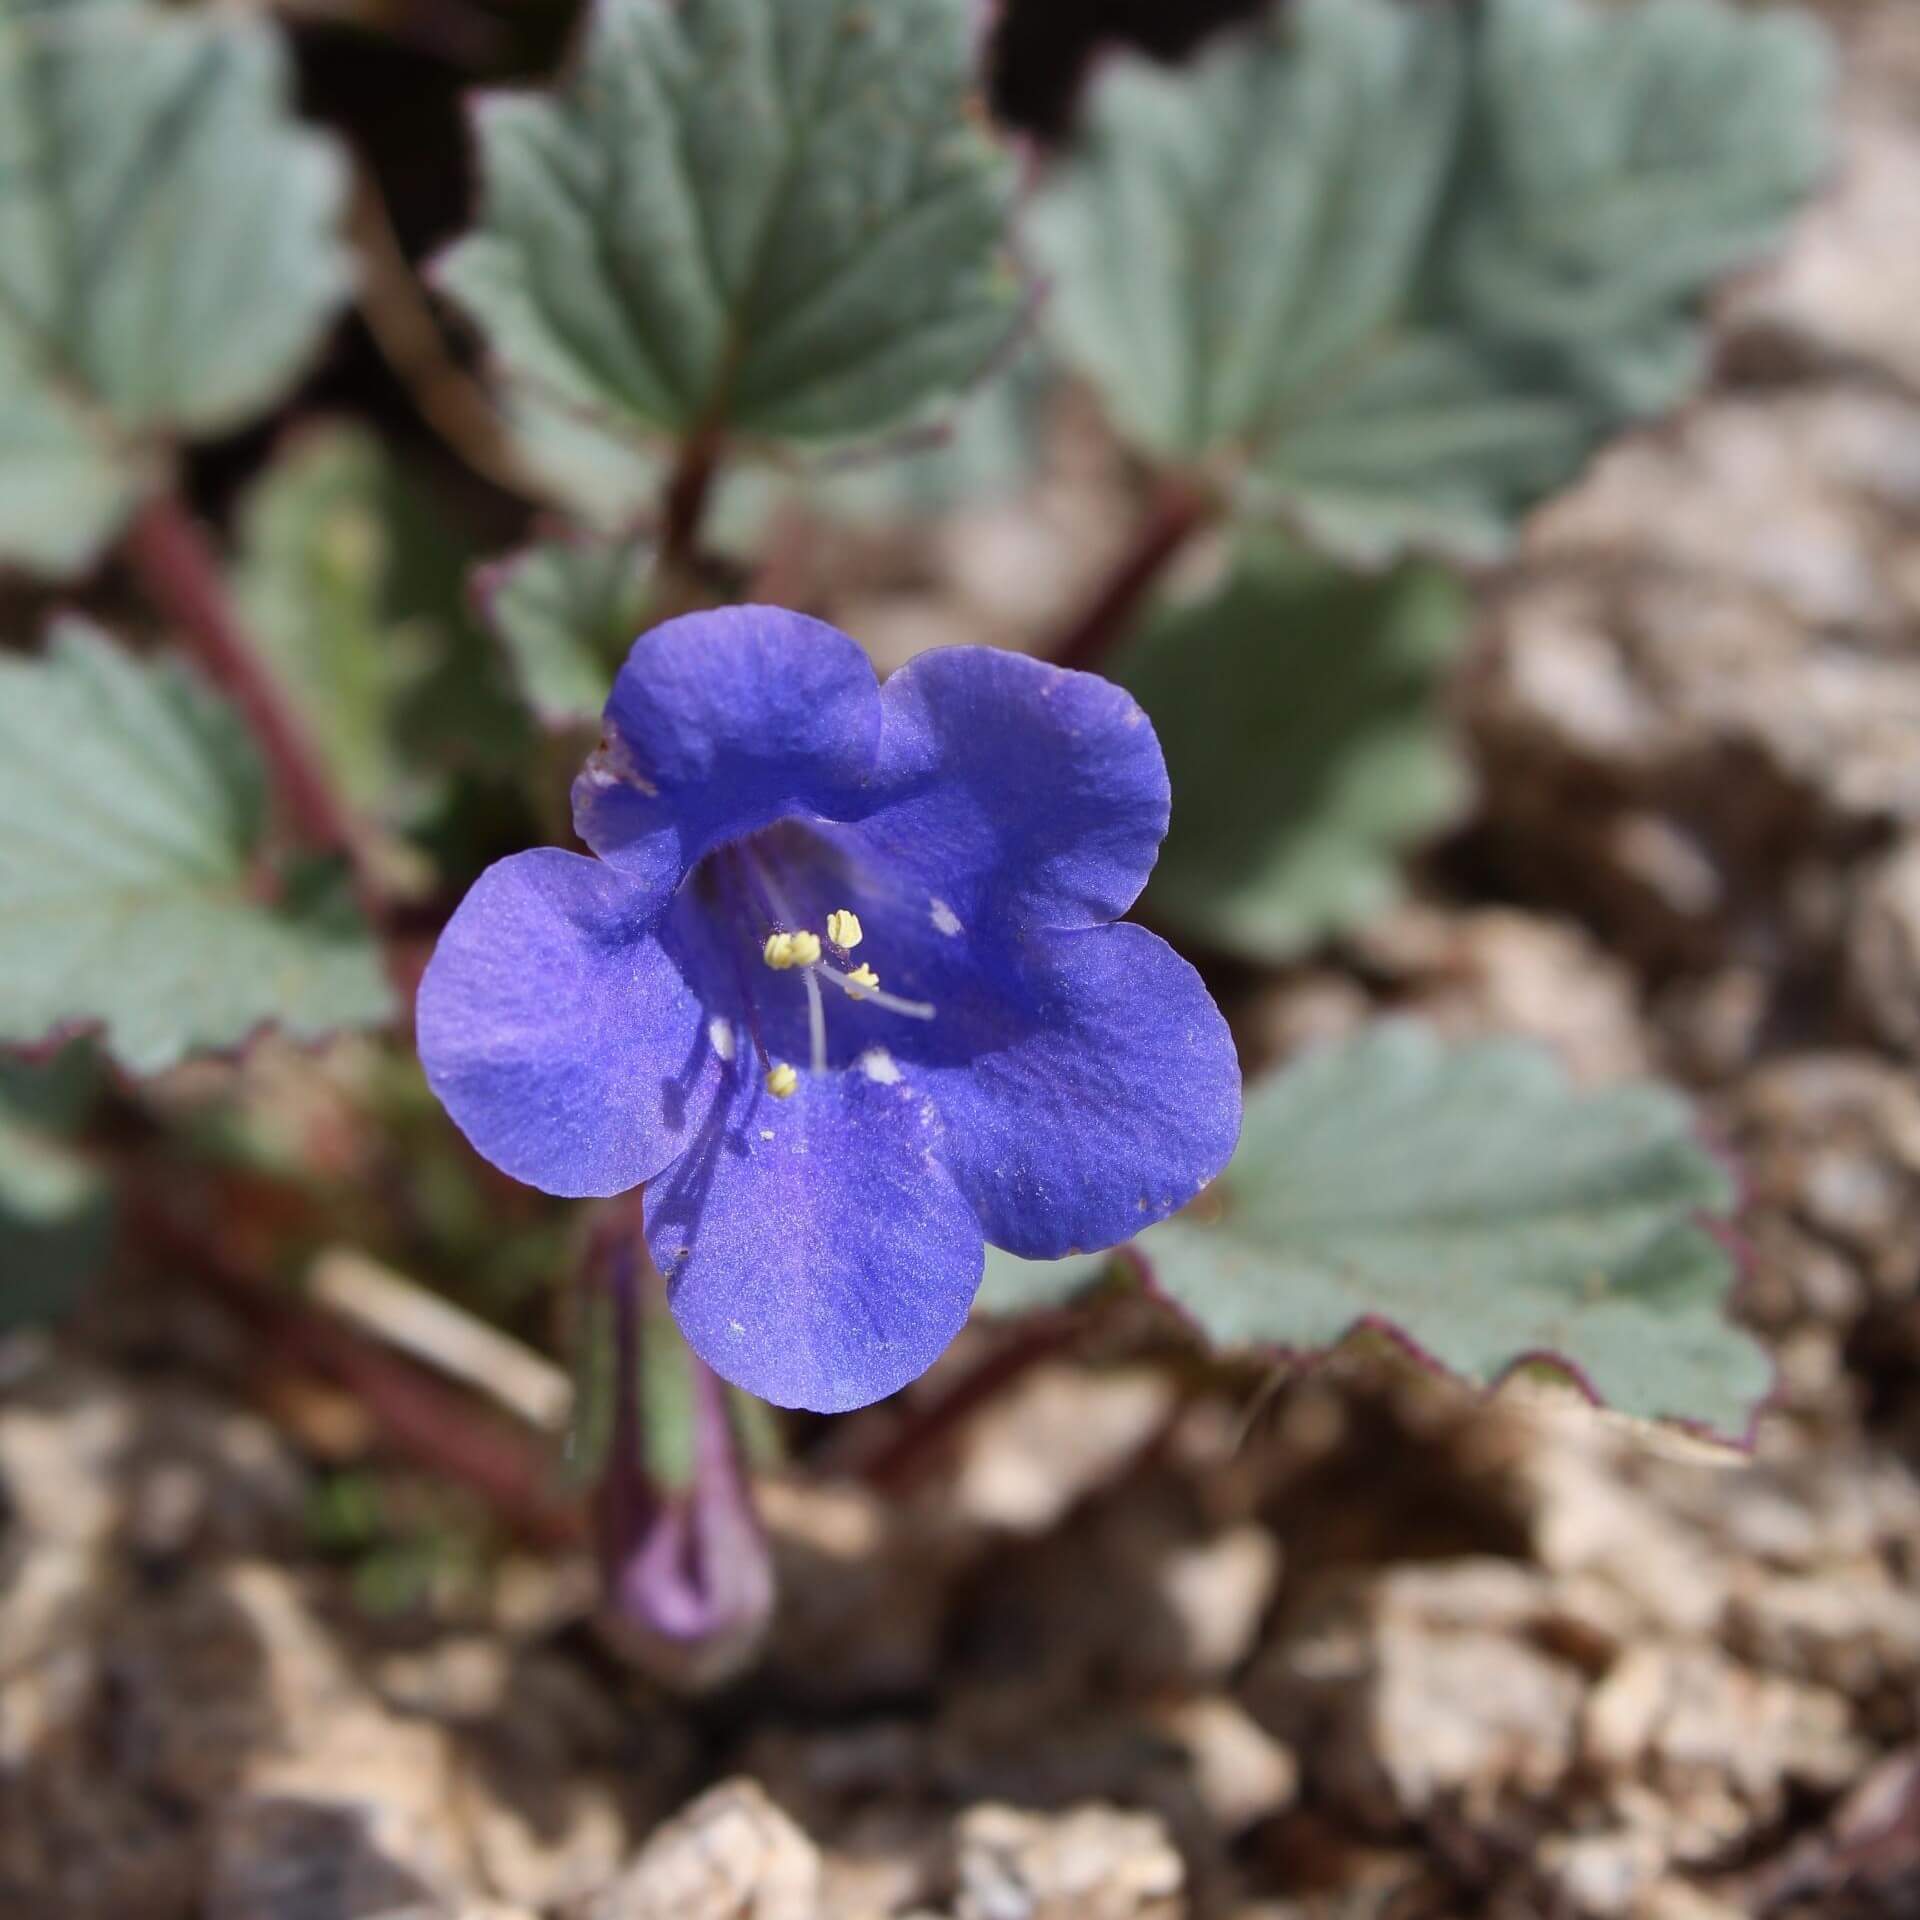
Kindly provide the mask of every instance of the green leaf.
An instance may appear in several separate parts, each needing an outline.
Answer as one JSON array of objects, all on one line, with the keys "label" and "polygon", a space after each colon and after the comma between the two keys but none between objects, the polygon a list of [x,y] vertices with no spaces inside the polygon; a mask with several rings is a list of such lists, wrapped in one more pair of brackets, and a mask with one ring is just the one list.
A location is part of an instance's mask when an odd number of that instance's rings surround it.
[{"label": "green leaf", "polygon": [[[446,799],[450,773],[520,775],[534,744],[501,664],[467,600],[472,546],[412,475],[362,427],[328,424],[303,428],[243,503],[234,588],[263,651],[311,724],[335,778],[362,813],[419,834]],[[390,884],[405,888],[420,877],[414,848],[389,840],[383,847]]]},{"label": "green leaf", "polygon": [[1267,437],[1290,405],[1391,343],[1443,193],[1468,89],[1467,39],[1453,9],[1404,7],[1393,0],[1305,0],[1291,18],[1218,43],[1184,71],[1133,58],[1112,61],[1093,92],[1083,141],[1035,200],[1025,234],[1057,281],[1046,313],[1070,356],[1094,376],[1120,424],[1148,450],[1168,458],[1199,456],[1228,441]]},{"label": "green leaf", "polygon": [[1698,1142],[1686,1102],[1654,1085],[1579,1093],[1547,1050],[1503,1039],[1450,1049],[1424,1028],[1391,1022],[1304,1059],[1250,1091],[1242,1142],[1227,1172],[1189,1213],[1147,1231],[1136,1244],[1160,1286],[1220,1345],[1324,1350],[1366,1324],[1384,1323],[1465,1379],[1490,1384],[1525,1360],[1549,1357],[1572,1369],[1606,1402],[1634,1416],[1681,1419],[1729,1433],[1743,1432],[1771,1380],[1766,1353],[1725,1316],[1736,1270],[1699,1218],[1729,1214],[1735,1201],[1732,1179]]},{"label": "green leaf", "polygon": [[62,622],[44,659],[0,657],[0,1043],[33,1043],[67,1027],[97,1027],[122,1066],[148,1074],[172,1065],[194,1049],[235,1047],[268,1023],[302,1039],[387,1021],[394,1009],[375,948],[331,884],[287,885],[277,907],[262,902],[277,880],[263,860],[263,773],[232,711],[174,668],[137,661],[81,622]]},{"label": "green leaf", "polygon": [[64,1138],[83,1118],[97,1082],[96,1064],[85,1045],[71,1045],[44,1065],[0,1060],[0,1332],[59,1315],[72,1307],[106,1261],[114,1229],[111,1196],[104,1178]]},{"label": "green leaf", "polygon": [[597,723],[617,669],[647,619],[652,554],[649,542],[638,539],[579,534],[544,541],[481,571],[476,577],[477,600],[505,647],[521,691],[543,722],[552,727]]},{"label": "green leaf", "polygon": [[1095,88],[1083,140],[1037,195],[1025,237],[1055,285],[1048,316],[1063,353],[1097,384],[1122,432],[1159,461],[1215,467],[1244,514],[1301,527],[1340,557],[1375,565],[1414,545],[1474,560],[1498,555],[1523,509],[1570,476],[1601,437],[1631,413],[1676,398],[1695,356],[1697,300],[1717,276],[1768,244],[1817,177],[1824,144],[1820,44],[1811,29],[1743,16],[1716,0],[1654,0],[1642,7],[1601,8],[1583,0],[1499,0],[1481,13],[1407,0],[1302,0],[1214,46],[1184,71],[1117,60]]},{"label": "green leaf", "polygon": [[942,428],[896,449],[881,448],[832,463],[820,461],[798,474],[786,476],[788,492],[820,517],[855,525],[883,525],[931,519],[972,505],[1014,495],[1035,480],[1041,463],[1043,427],[1060,382],[1058,368],[1030,339],[1005,367],[964,398]]},{"label": "green leaf", "polygon": [[973,1305],[988,1315],[1013,1317],[1066,1304],[1095,1286],[1113,1265],[1114,1256],[1109,1252],[1072,1256],[1057,1260],[1027,1260],[990,1245],[986,1250],[984,1276]]},{"label": "green leaf", "polygon": [[333,143],[297,129],[288,111],[289,73],[277,31],[262,21],[223,11],[174,12],[104,0],[0,0],[0,559],[68,575],[86,567],[144,493],[161,480],[171,439],[229,429],[276,400],[312,353],[350,282],[336,231],[346,172]]},{"label": "green leaf", "polygon": [[1174,796],[1172,824],[1148,893],[1151,911],[1182,931],[1224,951],[1262,962],[1289,960],[1322,939],[1364,922],[1397,897],[1400,856],[1455,815],[1466,797],[1466,775],[1441,715],[1440,682],[1465,630],[1467,604],[1456,583],[1433,569],[1412,566],[1372,581],[1263,557],[1248,560],[1215,596],[1161,615],[1113,669],[1149,712],[1167,757]]},{"label": "green leaf", "polygon": [[314,725],[335,781],[359,810],[401,820],[417,812],[426,789],[395,733],[406,698],[447,644],[428,608],[405,603],[395,550],[409,517],[395,476],[373,435],[342,426],[303,434],[256,486],[242,506],[235,588],[242,610],[282,683]]},{"label": "green leaf", "polygon": [[682,436],[714,430],[806,442],[874,433],[949,398],[981,369],[1009,330],[1016,289],[1001,248],[1013,170],[970,111],[970,0],[683,0],[600,0],[578,75],[555,95],[486,97],[478,118],[486,188],[481,225],[444,258],[440,281],[478,323],[507,375],[594,421]]},{"label": "green leaf", "polygon": [[1446,257],[1449,299],[1489,338],[1558,348],[1613,406],[1630,413],[1674,405],[1697,375],[1702,343],[1690,306],[1712,279],[1757,260],[1778,240],[1786,214],[1821,181],[1830,161],[1831,62],[1826,38],[1812,20],[1787,8],[1745,16],[1711,0],[1652,0],[1606,13],[1575,0],[1491,0],[1479,92],[1485,132]]}]

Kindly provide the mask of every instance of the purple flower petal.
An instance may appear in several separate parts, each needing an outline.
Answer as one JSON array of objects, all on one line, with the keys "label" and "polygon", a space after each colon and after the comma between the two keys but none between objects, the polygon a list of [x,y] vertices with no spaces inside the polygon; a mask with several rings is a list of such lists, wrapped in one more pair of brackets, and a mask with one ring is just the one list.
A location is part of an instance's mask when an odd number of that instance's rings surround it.
[{"label": "purple flower petal", "polygon": [[574,785],[575,827],[598,855],[652,884],[672,885],[710,848],[791,813],[835,814],[870,774],[881,725],[880,696],[871,665],[857,644],[832,626],[780,608],[749,606],[684,616],[642,634],[621,669],[605,711],[603,744]]},{"label": "purple flower petal", "polygon": [[857,1407],[891,1394],[930,1366],[963,1324],[984,1268],[981,1229],[938,1158],[939,1120],[925,1096],[860,1071],[803,1077],[798,1092],[784,1101],[768,1095],[744,1062],[707,1136],[648,1189],[647,1234],[655,1260],[668,1278],[672,1309],[691,1346],[724,1378],[776,1404],[832,1413]]},{"label": "purple flower petal", "polygon": [[1079,928],[1108,922],[1127,910],[1146,882],[1169,824],[1170,788],[1164,760],[1148,717],[1127,692],[1103,679],[988,647],[960,647],[923,653],[889,679],[881,693],[885,721],[874,779],[878,806],[862,828],[872,842],[928,877],[930,891],[979,926]]},{"label": "purple flower petal", "polygon": [[1023,969],[1020,1002],[1003,1001],[991,1023],[975,1014],[978,1051],[909,1070],[908,1082],[929,1092],[944,1122],[942,1156],[971,1203],[988,1240],[1026,1258],[1049,1258],[1116,1245],[1190,1201],[1226,1164],[1238,1139],[1242,1083],[1231,1035],[1198,976],[1164,941],[1138,927],[1123,924],[1043,937],[1033,943]]},{"label": "purple flower petal", "polygon": [[697,996],[653,936],[665,897],[601,862],[553,849],[537,849],[498,862],[481,876],[443,933],[422,982],[417,1007],[418,1045],[430,1085],[477,1151],[513,1177],[557,1195],[583,1196],[621,1193],[654,1176],[685,1147],[716,1096],[718,1066]]},{"label": "purple flower petal", "polygon": [[[508,1172],[556,1193],[613,1193],[646,1182],[648,1237],[686,1336],[713,1369],[778,1403],[835,1411],[884,1397],[928,1366],[963,1322],[981,1273],[983,1237],[1034,1258],[1114,1244],[1187,1202],[1228,1160],[1240,1122],[1239,1072],[1226,1028],[1193,970],[1150,934],[1109,923],[1140,891],[1168,821],[1167,775],[1149,723],[1127,694],[1095,677],[984,649],[927,654],[878,691],[864,654],[836,630],[775,609],[747,608],[671,621],[637,642],[607,708],[606,741],[575,788],[576,820],[603,860],[535,852],[489,870],[445,932],[420,997],[420,1044],[431,1082],[476,1147]],[[774,931],[819,936],[802,965],[765,948]],[[829,940],[840,909],[859,915],[858,953]],[[769,1057],[799,1076],[789,1099],[764,1090]]]}]

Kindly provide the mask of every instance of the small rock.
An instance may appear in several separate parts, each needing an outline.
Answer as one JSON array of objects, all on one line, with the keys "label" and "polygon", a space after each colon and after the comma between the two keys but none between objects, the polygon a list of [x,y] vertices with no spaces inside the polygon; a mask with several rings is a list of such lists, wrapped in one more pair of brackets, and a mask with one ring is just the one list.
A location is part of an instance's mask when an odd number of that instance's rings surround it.
[{"label": "small rock", "polygon": [[1039,1814],[990,1803],[970,1810],[957,1822],[955,1838],[959,1896],[956,1920],[1178,1920],[1184,1911],[1185,1868],[1160,1818],[1092,1804],[1057,1814]]},{"label": "small rock", "polygon": [[1172,1384],[1162,1369],[1137,1368],[1093,1375],[1078,1367],[1040,1366],[969,1425],[949,1498],[967,1522],[1032,1537],[1049,1531],[1079,1500],[1109,1481],[1136,1457],[1165,1421],[1175,1399]]},{"label": "small rock", "polygon": [[1767,1579],[1735,1595],[1729,1609],[1726,1637],[1735,1651],[1768,1670],[1811,1680],[1861,1700],[1883,1687],[1910,1690],[1920,1686],[1920,1595],[1891,1586],[1869,1565],[1816,1577]]},{"label": "small rock", "polygon": [[1558,1784],[1573,1757],[1575,1724],[1583,1690],[1577,1674],[1524,1643],[1483,1631],[1441,1632],[1389,1627],[1382,1633],[1376,1671],[1366,1697],[1364,1721],[1353,1730],[1365,1743],[1399,1813],[1418,1816],[1444,1799],[1457,1798],[1480,1814],[1489,1815],[1507,1795],[1542,1796]]},{"label": "small rock", "polygon": [[462,1773],[462,1807],[481,1875],[489,1886],[513,1901],[541,1909],[574,1904],[611,1883],[630,1847],[630,1833],[620,1800],[610,1783],[579,1775],[513,1780],[492,1768],[472,1767]]},{"label": "small rock", "polygon": [[656,1833],[633,1862],[590,1908],[592,1920],[816,1920],[821,1914],[822,1862],[814,1843],[749,1779],[735,1779],[717,1786],[690,1804]]},{"label": "small rock", "polygon": [[1412,1008],[1447,1032],[1471,1037],[1492,1033],[1527,1035],[1554,1047],[1581,1080],[1600,1082],[1643,1076],[1652,1070],[1629,971],[1572,924],[1505,909],[1447,912],[1411,905],[1362,930],[1355,942],[1367,965],[1394,979]]},{"label": "small rock", "polygon": [[1746,1669],[1712,1645],[1642,1645],[1631,1648],[1587,1702],[1582,1724],[1582,1753],[1588,1764],[1603,1773],[1638,1773],[1663,1799],[1677,1854],[1701,1858],[1778,1816],[1790,1785],[1835,1792],[1856,1774],[1866,1758],[1844,1699],[1832,1691]]},{"label": "small rock", "polygon": [[1552,1836],[1540,1846],[1540,1864],[1544,1875],[1566,1903],[1585,1920],[1626,1920],[1666,1866],[1666,1853],[1657,1836],[1643,1830]]},{"label": "small rock", "polygon": [[1920,1052],[1920,835],[1913,836],[1862,875],[1858,885],[1846,953],[1849,986],[1858,1004],[1880,1038],[1890,1046],[1910,1054]]},{"label": "small rock", "polygon": [[1681,1879],[1668,1877],[1648,1888],[1632,1909],[1631,1920],[1752,1920],[1748,1910],[1721,1900]]},{"label": "small rock", "polygon": [[[1416,1612],[1416,1588],[1391,1577],[1368,1584],[1334,1588],[1305,1627],[1278,1648],[1256,1676],[1261,1717],[1280,1723],[1322,1794],[1376,1831],[1393,1831],[1444,1803],[1462,1805],[1470,1819],[1493,1818],[1513,1799],[1533,1800],[1553,1789],[1572,1763],[1583,1682],[1578,1672],[1510,1631],[1511,1625],[1471,1623],[1471,1607],[1450,1621],[1444,1604],[1435,1618]],[[1476,1563],[1482,1587],[1499,1605],[1514,1607],[1517,1596]],[[1531,1600],[1538,1592],[1523,1568],[1514,1570]],[[1465,1600],[1464,1583],[1446,1604]]]},{"label": "small rock", "polygon": [[1190,1763],[1195,1790],[1209,1818],[1220,1833],[1230,1838],[1288,1808],[1298,1794],[1299,1764],[1292,1751],[1255,1722],[1236,1701],[1224,1694],[1197,1696],[1166,1708],[1157,1720],[1161,1730],[1185,1752]]},{"label": "small rock", "polygon": [[270,1796],[241,1800],[222,1812],[216,1830],[205,1920],[395,1920],[464,1920],[474,1910],[460,1890],[426,1876],[404,1857],[406,1838],[399,1836],[400,1852],[392,1851],[394,1816],[375,1797],[352,1803]]},{"label": "small rock", "polygon": [[1224,1676],[1251,1652],[1262,1621],[1277,1591],[1281,1569],[1280,1549],[1271,1534],[1259,1524],[1246,1523],[1211,1538],[1171,1551],[1158,1567],[1158,1594],[1184,1635],[1186,1667],[1192,1675],[1207,1678]]}]

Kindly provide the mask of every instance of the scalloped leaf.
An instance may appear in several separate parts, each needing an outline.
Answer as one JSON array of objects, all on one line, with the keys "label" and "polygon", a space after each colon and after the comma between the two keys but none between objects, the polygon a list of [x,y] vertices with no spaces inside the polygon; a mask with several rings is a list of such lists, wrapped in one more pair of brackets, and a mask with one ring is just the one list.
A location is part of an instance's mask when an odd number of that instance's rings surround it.
[{"label": "scalloped leaf", "polygon": [[1553,348],[1613,406],[1628,414],[1674,405],[1699,373],[1704,336],[1692,320],[1692,304],[1710,280],[1756,260],[1778,241],[1786,214],[1818,183],[1831,161],[1828,102],[1833,76],[1827,40],[1813,20],[1788,8],[1746,15],[1709,0],[1652,0],[1608,13],[1576,0],[1491,0],[1478,98],[1485,132],[1446,253],[1447,296],[1488,338]]},{"label": "scalloped leaf", "polygon": [[555,727],[596,725],[618,668],[646,621],[651,589],[652,547],[646,539],[577,533],[540,542],[475,573],[475,596],[487,621],[502,642],[523,695],[544,724]]},{"label": "scalloped leaf", "polygon": [[0,1332],[68,1312],[105,1263],[113,1234],[112,1196],[103,1174],[74,1149],[68,1137],[84,1116],[97,1083],[97,1063],[88,1047],[74,1044],[43,1064],[0,1060]]},{"label": "scalloped leaf", "polygon": [[1430,568],[1410,566],[1378,580],[1357,579],[1311,564],[1252,555],[1215,596],[1162,614],[1116,664],[1114,674],[1147,708],[1166,754],[1176,798],[1170,831],[1149,886],[1150,911],[1190,936],[1253,961],[1280,962],[1371,917],[1398,897],[1400,857],[1459,812],[1468,780],[1442,715],[1440,682],[1465,633],[1468,603],[1454,580]]},{"label": "scalloped leaf", "polygon": [[555,94],[487,96],[477,120],[486,180],[482,223],[442,260],[440,281],[476,322],[510,378],[615,429],[653,429],[682,437],[721,430],[797,442],[875,433],[953,396],[981,370],[1010,330],[1017,288],[1002,251],[1013,169],[970,109],[969,0],[816,0],[799,7],[772,0],[598,0],[579,73]]},{"label": "scalloped leaf", "polygon": [[1695,354],[1697,301],[1716,277],[1771,243],[1824,164],[1824,58],[1814,30],[1746,17],[1716,0],[1663,0],[1604,10],[1581,0],[1504,0],[1479,16],[1409,0],[1299,0],[1177,70],[1115,60],[1095,87],[1083,139],[1045,184],[1025,225],[1029,246],[1055,283],[1048,316],[1064,354],[1097,384],[1122,432],[1160,461],[1219,467],[1244,515],[1300,526],[1338,556],[1373,565],[1415,546],[1477,560],[1500,554],[1521,511],[1571,476],[1601,437],[1631,414],[1679,398]]},{"label": "scalloped leaf", "polygon": [[0,1043],[32,1044],[67,1028],[99,1028],[112,1055],[132,1072],[155,1073],[196,1050],[232,1048],[269,1023],[300,1039],[387,1022],[395,1010],[376,949],[328,874],[276,875],[265,860],[264,774],[232,710],[171,665],[140,662],[80,621],[58,624],[45,658],[0,657]]},{"label": "scalloped leaf", "polygon": [[1620,1412],[1744,1434],[1772,1379],[1766,1352],[1726,1316],[1737,1269],[1702,1220],[1728,1216],[1736,1201],[1729,1173],[1700,1145],[1689,1106],[1670,1089],[1647,1085],[1576,1091],[1555,1056],[1535,1044],[1500,1039],[1451,1048],[1424,1027],[1394,1021],[1308,1056],[1250,1090],[1242,1141],[1226,1173],[1187,1214],[1149,1230],[1135,1243],[1161,1289],[1218,1345],[1322,1351],[1367,1325],[1387,1325],[1466,1380],[1489,1385],[1526,1360],[1554,1359]]},{"label": "scalloped leaf", "polygon": [[166,446],[177,437],[225,431],[275,401],[313,352],[351,282],[336,230],[347,178],[338,148],[292,121],[285,51],[272,25],[228,12],[180,12],[103,0],[0,0],[0,558],[59,575],[83,571],[164,471]]},{"label": "scalloped leaf", "polygon": [[400,718],[431,664],[446,652],[445,636],[435,631],[435,609],[408,595],[398,550],[414,517],[377,438],[360,428],[332,426],[301,433],[242,503],[234,587],[246,620],[283,684],[313,724],[335,780],[359,811],[401,821],[416,816],[431,790],[398,735]]}]

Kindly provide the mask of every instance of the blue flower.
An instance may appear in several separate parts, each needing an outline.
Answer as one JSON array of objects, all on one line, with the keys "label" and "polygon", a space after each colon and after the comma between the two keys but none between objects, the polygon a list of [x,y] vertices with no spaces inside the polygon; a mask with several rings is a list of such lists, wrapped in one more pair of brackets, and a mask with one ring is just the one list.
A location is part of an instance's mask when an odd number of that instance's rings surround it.
[{"label": "blue flower", "polygon": [[1103,679],[988,648],[935,650],[878,685],[862,650],[837,629],[780,609],[744,607],[674,619],[638,639],[605,707],[603,741],[574,786],[575,824],[597,859],[546,848],[504,859],[482,875],[444,932],[420,989],[417,1037],[432,1087],[479,1152],[512,1176],[557,1195],[612,1195],[646,1183],[646,1234],[686,1338],[717,1373],[772,1402],[832,1412],[890,1394],[929,1366],[962,1325],[983,1269],[983,1240],[1033,1259],[1116,1245],[1184,1204],[1228,1161],[1240,1124],[1240,1075],[1227,1029],[1195,971],[1153,934],[1115,920],[1140,893],[1169,820],[1169,782],[1153,730],[1132,698]]}]

